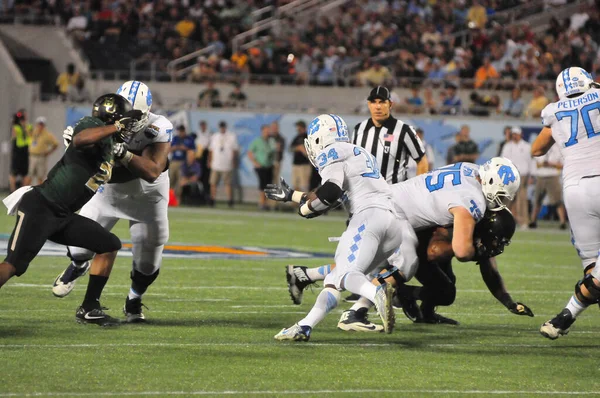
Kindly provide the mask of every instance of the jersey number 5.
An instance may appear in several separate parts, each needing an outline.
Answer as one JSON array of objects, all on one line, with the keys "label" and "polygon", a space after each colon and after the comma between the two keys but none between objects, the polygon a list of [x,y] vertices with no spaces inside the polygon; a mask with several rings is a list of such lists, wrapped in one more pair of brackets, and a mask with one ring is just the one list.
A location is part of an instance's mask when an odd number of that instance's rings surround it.
[{"label": "jersey number 5", "polygon": [[591,119],[590,112],[593,110],[600,110],[600,102],[595,102],[582,107],[580,111],[576,109],[565,111],[561,111],[554,114],[558,122],[567,117],[570,118],[570,122],[571,132],[569,140],[563,146],[568,147],[578,143],[577,137],[579,121],[579,114],[581,113],[582,120],[586,131],[587,137],[591,138],[600,134],[594,130],[594,126]]},{"label": "jersey number 5", "polygon": [[380,179],[380,172],[378,167],[376,161],[373,156],[367,153],[364,149],[355,146],[354,151],[354,156],[364,155],[366,159],[366,166],[369,171],[360,175],[368,178]]},{"label": "jersey number 5", "polygon": [[104,161],[100,166],[100,170],[96,174],[90,178],[86,184],[87,187],[94,192],[98,190],[100,186],[108,182],[110,179],[112,173],[113,161]]},{"label": "jersey number 5", "polygon": [[453,176],[451,181],[453,186],[461,184],[461,176],[460,172],[462,163],[457,163],[449,166],[442,167],[438,169],[437,180],[434,184],[433,180],[434,176],[432,175],[427,176],[425,179],[426,186],[429,192],[433,192],[443,188],[444,186],[446,176]]}]

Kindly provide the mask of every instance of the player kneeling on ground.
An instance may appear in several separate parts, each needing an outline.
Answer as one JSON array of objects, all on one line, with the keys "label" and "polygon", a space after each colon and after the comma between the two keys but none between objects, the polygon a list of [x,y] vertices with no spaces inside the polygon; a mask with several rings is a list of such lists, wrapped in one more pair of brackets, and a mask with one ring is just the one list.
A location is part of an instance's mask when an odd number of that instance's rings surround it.
[{"label": "player kneeling on ground", "polygon": [[[0,287],[14,275],[21,276],[47,240],[62,244],[83,247],[98,253],[114,253],[121,248],[120,240],[97,223],[75,213],[87,202],[91,199],[99,188],[110,179],[114,160],[113,152],[118,143],[128,139],[131,134],[131,128],[141,116],[141,112],[133,110],[126,99],[116,94],[109,94],[99,97],[94,103],[91,117],[84,117],[74,126],[73,139],[60,160],[51,170],[46,181],[38,187],[23,187],[3,200],[10,214],[16,214],[17,218],[15,227],[9,241],[7,257],[0,266]],[[84,322],[94,322],[105,317],[99,303],[91,303],[86,310],[78,309],[77,318]]]}]

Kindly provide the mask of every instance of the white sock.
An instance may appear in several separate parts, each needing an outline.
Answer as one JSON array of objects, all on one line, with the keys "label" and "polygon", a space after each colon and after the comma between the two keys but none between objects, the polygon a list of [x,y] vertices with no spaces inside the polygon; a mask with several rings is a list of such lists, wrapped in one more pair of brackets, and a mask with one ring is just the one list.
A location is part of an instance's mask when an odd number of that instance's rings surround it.
[{"label": "white sock", "polygon": [[329,274],[331,271],[331,266],[332,265],[329,264],[314,268],[308,268],[306,271],[307,276],[313,281],[317,281],[324,280],[325,276]]},{"label": "white sock", "polygon": [[354,311],[364,308],[370,309],[373,305],[373,303],[364,297],[362,297],[349,309],[352,310],[356,310]]},{"label": "white sock", "polygon": [[313,307],[306,317],[297,323],[301,326],[309,326],[312,328],[322,320],[324,319],[326,315],[338,305],[341,296],[338,290],[331,288],[325,288],[319,294]]},{"label": "white sock", "polygon": [[140,298],[143,296],[139,294],[131,288],[130,289],[128,296],[129,301],[130,300]]},{"label": "white sock", "polygon": [[582,303],[574,296],[572,296],[568,303],[566,307],[571,313],[573,316],[573,318],[575,318],[587,308],[588,306]]},{"label": "white sock", "polygon": [[359,272],[351,272],[345,275],[343,280],[344,288],[352,293],[357,294],[373,302],[375,301],[376,292],[377,286],[373,285],[369,279],[363,274]]}]

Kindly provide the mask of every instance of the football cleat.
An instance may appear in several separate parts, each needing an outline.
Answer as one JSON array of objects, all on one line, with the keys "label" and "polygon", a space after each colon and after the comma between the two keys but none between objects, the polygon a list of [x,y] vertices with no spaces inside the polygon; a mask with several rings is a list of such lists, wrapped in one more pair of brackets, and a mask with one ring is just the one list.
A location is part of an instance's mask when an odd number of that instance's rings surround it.
[{"label": "football cleat", "polygon": [[368,310],[367,308],[362,308],[358,310],[348,310],[343,312],[337,326],[341,330],[347,331],[370,332],[383,332],[384,330],[383,326],[379,325],[369,322],[367,314]]},{"label": "football cleat", "polygon": [[100,326],[115,326],[120,324],[122,322],[120,320],[112,317],[104,313],[103,309],[99,308],[93,309],[88,311],[81,305],[76,312],[76,319],[78,323],[90,324],[96,324]]},{"label": "football cleat", "polygon": [[314,282],[308,277],[306,271],[307,267],[301,266],[287,265],[286,270],[286,277],[288,286],[288,290],[291,298],[294,304],[300,305],[302,301],[304,289]]},{"label": "football cleat", "polygon": [[421,318],[414,321],[416,323],[441,324],[445,324],[457,326],[461,324],[455,320],[441,315],[437,313],[433,312],[433,313],[425,315]]},{"label": "football cleat", "polygon": [[398,294],[396,294],[394,298],[397,298],[400,305],[406,317],[413,322],[417,322],[423,318],[423,315],[419,306],[414,298],[403,297]]},{"label": "football cleat", "polygon": [[82,266],[77,266],[73,260],[69,265],[54,281],[52,291],[54,296],[62,298],[68,295],[73,289],[75,285],[76,280],[80,277],[85,275],[88,271],[90,267],[90,261],[87,261],[82,264]]},{"label": "football cleat", "polygon": [[126,317],[126,323],[140,323],[145,322],[145,317],[142,310],[142,306],[148,308],[141,302],[141,298],[131,299],[127,298],[124,306],[123,311]]},{"label": "football cleat", "polygon": [[275,340],[284,341],[288,340],[293,341],[305,341],[305,342],[309,341],[312,329],[310,326],[301,326],[296,324],[291,327],[286,329],[286,328],[282,329],[279,333],[274,336]]},{"label": "football cleat", "polygon": [[378,286],[377,289],[375,299],[375,306],[383,324],[384,331],[388,334],[392,333],[395,323],[395,315],[394,310],[392,305],[392,301],[394,293],[394,289],[389,283],[385,283]]},{"label": "football cleat", "polygon": [[570,311],[566,308],[558,314],[552,319],[546,322],[542,325],[540,329],[540,333],[545,337],[553,340],[557,339],[561,335],[567,335],[571,326],[575,321]]},{"label": "football cleat", "polygon": [[358,294],[353,294],[355,293],[351,294],[344,299],[345,302],[350,303],[355,303],[359,300],[361,296]]}]

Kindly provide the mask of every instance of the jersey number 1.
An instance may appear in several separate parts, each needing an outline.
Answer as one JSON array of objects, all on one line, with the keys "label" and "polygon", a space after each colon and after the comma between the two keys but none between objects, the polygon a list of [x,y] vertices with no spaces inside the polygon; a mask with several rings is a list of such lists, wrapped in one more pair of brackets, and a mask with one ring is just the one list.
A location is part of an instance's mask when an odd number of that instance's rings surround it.
[{"label": "jersey number 1", "polygon": [[600,110],[600,102],[595,102],[582,107],[580,111],[576,109],[565,111],[561,111],[554,114],[558,122],[567,117],[570,118],[570,122],[571,132],[569,140],[563,146],[568,147],[578,143],[577,137],[579,121],[579,113],[581,113],[582,120],[586,131],[587,137],[591,138],[600,134],[600,132],[595,132],[593,124],[589,113],[593,110]]}]

